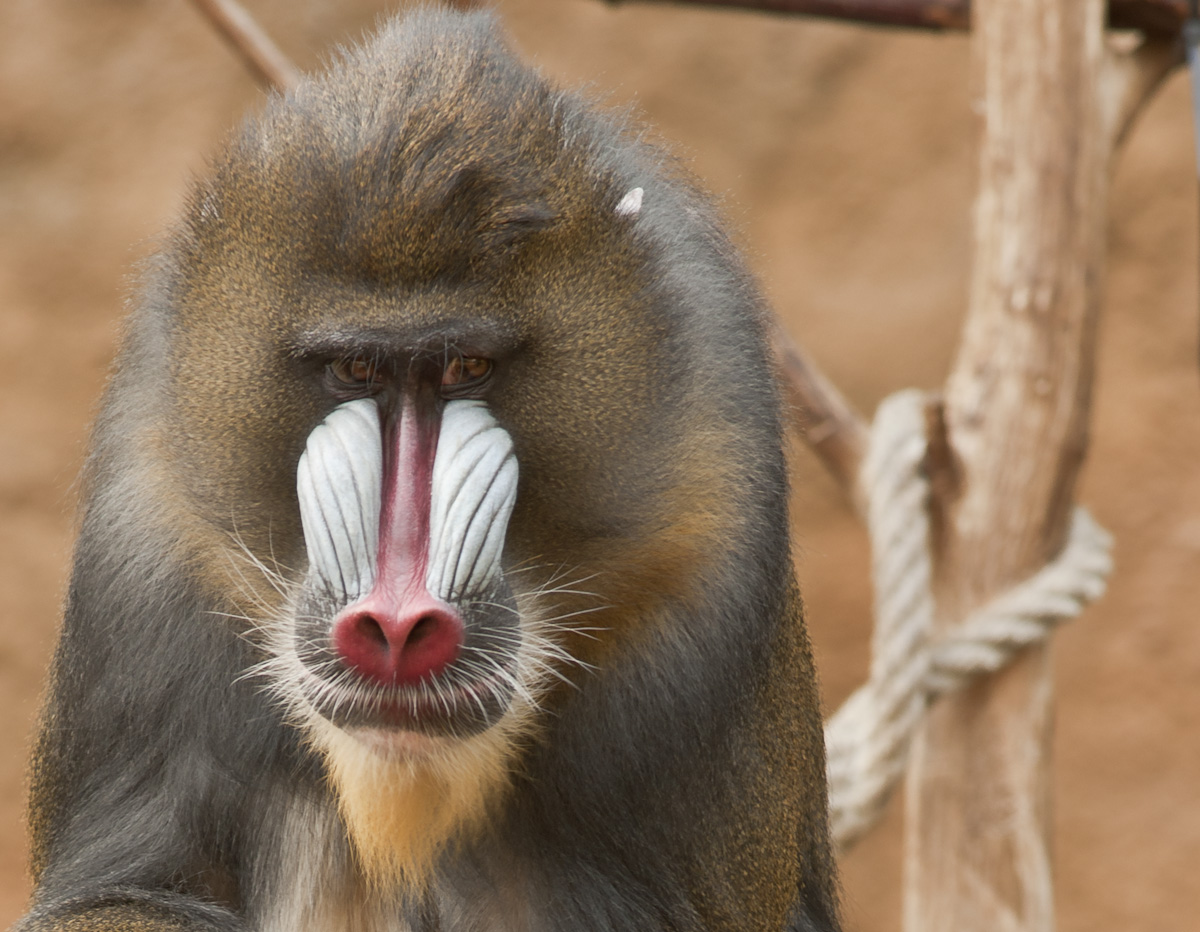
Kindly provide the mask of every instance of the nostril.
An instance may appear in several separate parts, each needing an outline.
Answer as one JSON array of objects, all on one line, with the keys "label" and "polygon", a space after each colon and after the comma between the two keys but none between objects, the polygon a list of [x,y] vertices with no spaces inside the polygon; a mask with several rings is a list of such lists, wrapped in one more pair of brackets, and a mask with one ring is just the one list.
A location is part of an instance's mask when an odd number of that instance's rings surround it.
[{"label": "nostril", "polygon": [[372,596],[346,609],[335,619],[331,634],[334,650],[345,664],[363,676],[385,685],[412,684],[437,674],[457,658],[464,640],[464,623],[454,608],[427,595],[400,605],[370,604],[383,601]]},{"label": "nostril", "polygon": [[362,615],[357,622],[358,631],[365,642],[373,643],[376,648],[385,652],[390,649],[387,637],[380,623],[370,615]]},{"label": "nostril", "polygon": [[412,628],[406,640],[406,647],[411,648],[415,647],[423,641],[430,637],[436,637],[438,622],[434,616],[427,615],[420,618]]}]

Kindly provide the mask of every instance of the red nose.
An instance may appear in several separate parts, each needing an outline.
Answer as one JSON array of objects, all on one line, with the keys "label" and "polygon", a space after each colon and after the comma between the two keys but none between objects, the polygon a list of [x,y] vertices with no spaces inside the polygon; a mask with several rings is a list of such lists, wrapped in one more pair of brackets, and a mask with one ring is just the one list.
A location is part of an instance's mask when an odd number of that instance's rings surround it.
[{"label": "red nose", "polygon": [[345,609],[335,619],[331,633],[334,649],[344,663],[366,678],[386,686],[411,685],[436,675],[457,658],[464,641],[464,622],[455,609],[425,592],[404,601],[384,598],[376,591]]}]

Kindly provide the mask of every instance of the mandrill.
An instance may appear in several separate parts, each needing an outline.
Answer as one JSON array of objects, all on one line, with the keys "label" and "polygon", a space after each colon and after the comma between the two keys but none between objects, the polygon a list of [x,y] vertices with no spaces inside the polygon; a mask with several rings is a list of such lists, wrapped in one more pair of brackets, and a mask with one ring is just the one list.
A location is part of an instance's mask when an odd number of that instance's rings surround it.
[{"label": "mandrill", "polygon": [[233,135],[146,271],[96,428],[83,485],[81,532],[32,770],[31,824],[36,895],[19,932],[662,932],[837,930],[818,699],[789,549],[786,474],[764,303],[703,196],[668,157],[514,59],[488,15],[425,11],[386,24],[373,39],[265,108]]}]

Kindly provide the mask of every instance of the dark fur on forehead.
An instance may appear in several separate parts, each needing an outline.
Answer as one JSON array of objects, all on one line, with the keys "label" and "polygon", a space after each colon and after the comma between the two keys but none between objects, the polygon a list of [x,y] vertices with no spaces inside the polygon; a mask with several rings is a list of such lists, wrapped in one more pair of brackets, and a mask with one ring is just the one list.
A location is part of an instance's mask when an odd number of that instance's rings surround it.
[{"label": "dark fur on forehead", "polygon": [[[216,218],[261,242],[262,231],[283,231],[295,241],[277,244],[278,253],[325,273],[384,286],[456,281],[489,270],[526,239],[581,211],[611,209],[613,173],[596,165],[595,117],[580,120],[581,106],[512,57],[489,14],[452,15],[426,9],[386,24],[367,45],[343,52],[326,75],[272,101],[263,116],[245,126],[193,214],[192,231],[200,244],[211,238],[210,221]],[[284,223],[262,222],[286,210]]]}]

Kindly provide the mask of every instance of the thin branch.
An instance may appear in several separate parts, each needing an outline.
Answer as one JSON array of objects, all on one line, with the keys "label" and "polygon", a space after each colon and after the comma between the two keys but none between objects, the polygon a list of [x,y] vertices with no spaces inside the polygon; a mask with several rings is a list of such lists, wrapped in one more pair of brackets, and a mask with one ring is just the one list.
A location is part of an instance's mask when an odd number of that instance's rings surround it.
[{"label": "thin branch", "polygon": [[1178,37],[1189,14],[1189,0],[1108,0],[1108,24],[1109,28],[1138,30],[1156,38]]},{"label": "thin branch", "polygon": [[[724,7],[787,14],[796,14],[882,25],[939,30],[967,30],[970,22],[970,0],[636,0],[636,2],[677,3],[714,7]],[[1113,28],[1138,30],[1159,38],[1178,36],[1187,15],[1189,0],[1108,0],[1108,25]],[[613,5],[632,0],[606,0]]]},{"label": "thin branch", "polygon": [[242,6],[234,0],[192,0],[193,4],[239,55],[261,85],[285,91],[299,81],[299,71]]},{"label": "thin branch", "polygon": [[[965,30],[969,28],[969,0],[635,0],[635,2],[664,3],[680,3],[701,6],[734,8],[786,14],[796,14],[882,25],[941,30]],[[616,5],[629,0],[606,0]]]},{"label": "thin branch", "polygon": [[860,513],[864,513],[864,498],[858,482],[861,463],[867,449],[868,427],[863,418],[786,333],[777,326],[774,342],[784,377],[785,391],[793,413],[794,426],[851,499]]}]

